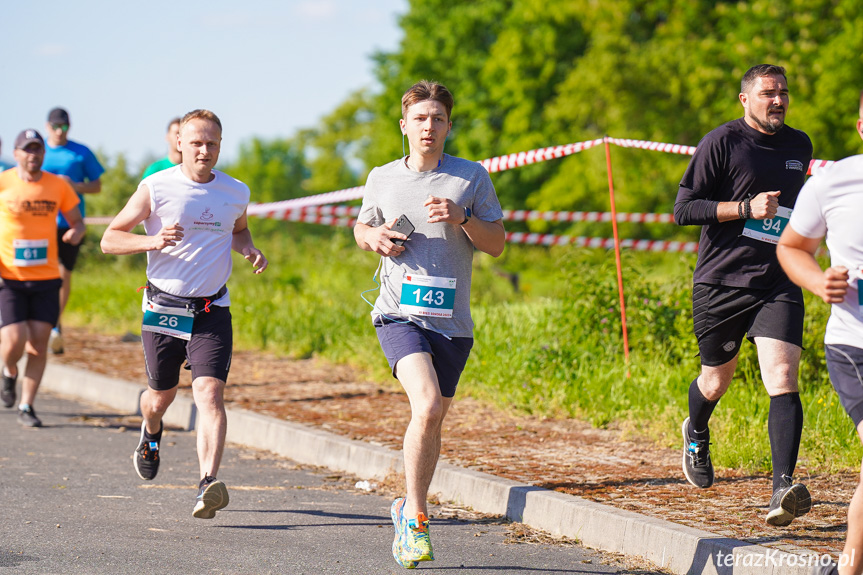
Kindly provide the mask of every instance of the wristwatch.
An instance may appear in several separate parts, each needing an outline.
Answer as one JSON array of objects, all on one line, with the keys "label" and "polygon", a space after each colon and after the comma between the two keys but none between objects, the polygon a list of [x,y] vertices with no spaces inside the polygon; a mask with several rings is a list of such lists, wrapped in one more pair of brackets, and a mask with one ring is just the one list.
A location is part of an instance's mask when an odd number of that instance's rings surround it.
[{"label": "wristwatch", "polygon": [[465,207],[464,206],[465,218],[460,224],[460,225],[464,225],[465,224],[471,219],[472,213],[470,209],[471,208]]}]

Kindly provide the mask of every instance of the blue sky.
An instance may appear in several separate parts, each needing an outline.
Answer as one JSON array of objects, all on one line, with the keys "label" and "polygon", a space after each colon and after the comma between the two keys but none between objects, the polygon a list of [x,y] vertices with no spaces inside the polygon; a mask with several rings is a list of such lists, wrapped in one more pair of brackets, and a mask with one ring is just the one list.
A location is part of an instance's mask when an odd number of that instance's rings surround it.
[{"label": "blue sky", "polygon": [[210,108],[220,117],[224,126],[222,160],[235,159],[240,143],[254,136],[270,138],[291,136],[298,128],[311,126],[355,90],[375,86],[370,56],[377,50],[394,51],[402,38],[396,18],[407,11],[407,0],[213,0],[206,2],[126,2],[91,0],[14,2],[0,10],[0,135],[3,159],[11,160],[14,137],[23,129],[32,127],[42,131],[50,107],[65,106],[71,117],[70,138],[113,156],[123,152],[135,168],[149,157],[165,155],[164,133],[169,119],[195,108]]}]

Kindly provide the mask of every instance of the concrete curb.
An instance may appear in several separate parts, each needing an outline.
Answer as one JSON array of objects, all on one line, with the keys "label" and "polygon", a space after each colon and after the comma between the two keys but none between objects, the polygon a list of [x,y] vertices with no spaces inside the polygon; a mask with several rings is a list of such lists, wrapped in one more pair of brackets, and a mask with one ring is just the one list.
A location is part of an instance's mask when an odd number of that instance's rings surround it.
[{"label": "concrete curb", "polygon": [[[745,543],[667,521],[613,508],[580,498],[524,484],[440,462],[430,489],[443,500],[454,501],[482,512],[502,515],[554,534],[577,539],[586,546],[645,558],[676,575],[808,575],[810,568],[805,562],[817,557],[803,549],[793,549],[792,553]],[[270,451],[301,463],[326,467],[365,478],[383,479],[389,474],[402,472],[403,464],[400,452],[240,409],[228,409],[228,441]],[[65,365],[48,362],[41,389],[108,406],[126,414],[139,414],[139,398],[145,387]],[[178,396],[165,416],[165,422],[191,430],[195,428],[195,407],[191,398]]]}]

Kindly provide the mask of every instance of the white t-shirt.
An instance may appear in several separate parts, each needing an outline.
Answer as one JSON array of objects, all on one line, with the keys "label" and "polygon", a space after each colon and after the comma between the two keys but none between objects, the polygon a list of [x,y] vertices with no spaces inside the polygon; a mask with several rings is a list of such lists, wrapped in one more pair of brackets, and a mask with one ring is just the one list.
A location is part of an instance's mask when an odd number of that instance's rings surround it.
[{"label": "white t-shirt", "polygon": [[825,335],[825,344],[846,345],[863,348],[863,315],[858,297],[861,281],[859,277],[863,272],[863,155],[856,155],[837,162],[831,166],[821,170],[807,181],[801,191],[788,224],[799,234],[808,238],[819,238],[825,236],[831,259],[831,266],[845,266],[849,271],[849,287],[844,301],[839,304],[833,304]]},{"label": "white t-shirt", "polygon": [[[232,270],[231,247],[235,222],[244,213],[250,198],[249,188],[243,183],[214,169],[215,178],[207,183],[197,183],[184,175],[180,165],[151,175],[141,182],[149,187],[151,202],[151,214],[143,223],[147,235],[155,235],[165,225],[178,224],[184,228],[182,240],[175,246],[169,246],[159,251],[148,251],[147,278],[158,288],[170,294],[183,297],[205,297],[215,294],[227,282]],[[220,306],[231,305],[227,294],[213,303]]]}]

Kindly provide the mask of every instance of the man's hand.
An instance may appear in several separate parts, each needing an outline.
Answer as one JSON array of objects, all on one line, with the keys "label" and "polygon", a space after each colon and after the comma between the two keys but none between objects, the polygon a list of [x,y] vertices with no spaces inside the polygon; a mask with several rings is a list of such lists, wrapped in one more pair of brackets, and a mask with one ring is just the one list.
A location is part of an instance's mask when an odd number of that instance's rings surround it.
[{"label": "man's hand", "polygon": [[246,247],[241,252],[245,259],[251,262],[253,266],[255,274],[261,274],[268,266],[268,261],[261,251],[255,247]]},{"label": "man's hand", "polygon": [[67,230],[64,234],[61,239],[65,243],[75,246],[79,245],[82,241],[84,237],[85,233],[85,228],[82,226],[78,227],[74,227]]},{"label": "man's hand", "polygon": [[156,235],[152,236],[155,243],[151,250],[160,250],[166,247],[174,246],[181,241],[184,236],[183,232],[184,228],[177,224],[163,227]]},{"label": "man's hand", "polygon": [[843,266],[827,268],[823,274],[823,282],[819,294],[825,303],[832,304],[837,304],[843,302],[848,289],[848,284],[849,274],[848,269]]},{"label": "man's hand", "polygon": [[405,251],[405,247],[393,243],[392,239],[398,239],[407,240],[407,235],[391,230],[397,219],[377,227],[369,227],[365,232],[363,239],[370,249],[372,251],[384,257],[392,257],[397,256]]},{"label": "man's hand", "polygon": [[757,195],[750,200],[751,218],[758,220],[770,219],[774,218],[779,207],[778,198],[780,191],[767,191]]},{"label": "man's hand", "polygon": [[464,208],[455,203],[451,199],[429,196],[423,204],[428,210],[428,223],[434,223],[443,222],[459,225],[465,220],[465,213]]}]

